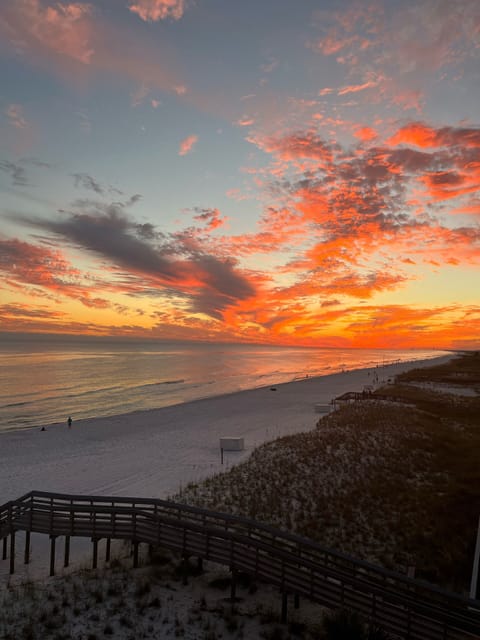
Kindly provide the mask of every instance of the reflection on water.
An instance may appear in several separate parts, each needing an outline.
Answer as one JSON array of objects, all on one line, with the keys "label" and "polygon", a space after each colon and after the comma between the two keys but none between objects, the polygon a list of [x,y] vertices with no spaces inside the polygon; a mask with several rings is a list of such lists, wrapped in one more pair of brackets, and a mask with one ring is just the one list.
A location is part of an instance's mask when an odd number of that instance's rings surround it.
[{"label": "reflection on water", "polygon": [[0,346],[0,429],[18,428],[63,421],[70,413],[75,419],[111,415],[143,409],[150,409],[215,395],[350,369],[380,365],[398,360],[413,360],[439,356],[442,352],[287,348],[241,345],[191,344],[175,343],[163,345],[145,343],[105,345],[97,343],[76,345],[60,344],[34,344],[11,341]]}]

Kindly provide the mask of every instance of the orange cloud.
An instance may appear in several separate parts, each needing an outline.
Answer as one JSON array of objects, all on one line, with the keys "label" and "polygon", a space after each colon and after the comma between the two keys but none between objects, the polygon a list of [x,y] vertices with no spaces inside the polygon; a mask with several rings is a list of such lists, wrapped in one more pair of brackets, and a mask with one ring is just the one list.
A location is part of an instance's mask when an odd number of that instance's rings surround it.
[{"label": "orange cloud", "polygon": [[161,43],[144,38],[140,40],[128,30],[113,25],[102,19],[100,11],[88,3],[78,2],[67,3],[51,2],[46,6],[39,0],[16,0],[3,8],[0,23],[0,46],[9,47],[22,55],[35,65],[41,65],[51,73],[58,73],[67,82],[83,83],[88,75],[98,72],[107,72],[133,81],[136,86],[165,90],[179,95],[186,90],[181,77],[175,70],[171,52],[168,57],[168,65],[158,62],[167,59],[162,53]]},{"label": "orange cloud", "polygon": [[171,18],[178,20],[182,17],[185,9],[185,5],[184,0],[131,0],[129,4],[129,8],[131,12],[136,13],[139,17],[145,21],[156,21]]},{"label": "orange cloud", "polygon": [[198,141],[198,135],[191,135],[181,141],[178,154],[182,156],[186,155],[191,152]]},{"label": "orange cloud", "polygon": [[227,217],[222,217],[220,211],[215,208],[213,209],[196,209],[197,213],[194,217],[195,220],[205,223],[205,228],[207,231],[211,231],[220,227],[224,225]]},{"label": "orange cloud", "polygon": [[354,130],[354,136],[364,142],[367,142],[374,139],[378,137],[378,135],[376,131],[370,127],[366,126],[362,126]]},{"label": "orange cloud", "polygon": [[[25,284],[30,286],[28,293],[32,296],[43,296],[42,292],[46,290],[58,295],[77,300],[89,308],[106,308],[111,305],[106,298],[92,297],[92,282],[85,278],[79,270],[73,267],[64,257],[60,251],[44,248],[14,239],[0,239],[1,256],[0,269],[5,275],[4,284],[14,290],[25,291]],[[101,283],[97,279],[96,283],[98,288]]]},{"label": "orange cloud", "polygon": [[450,208],[450,213],[455,214],[480,215],[480,198],[474,197],[468,201],[464,205],[451,209]]},{"label": "orange cloud", "polygon": [[423,148],[440,146],[437,142],[437,138],[436,131],[432,128],[418,122],[415,122],[405,126],[398,130],[396,134],[389,139],[387,143],[392,145],[405,144],[413,144]]},{"label": "orange cloud", "polygon": [[52,6],[43,6],[40,0],[17,0],[3,10],[3,19],[0,23],[0,32],[3,31],[4,37],[22,43],[20,48],[28,50],[52,51],[69,57],[88,65],[94,52],[91,41],[92,31],[92,6],[87,3],[78,2],[66,3],[59,2]]},{"label": "orange cloud", "polygon": [[341,96],[352,93],[356,93],[371,88],[378,86],[379,82],[378,80],[370,80],[361,84],[353,85],[346,86],[338,90],[337,95]]},{"label": "orange cloud", "polygon": [[235,123],[239,126],[240,126],[244,127],[253,125],[255,121],[254,120],[253,118],[247,116],[243,116]]},{"label": "orange cloud", "polygon": [[480,188],[480,182],[477,178],[472,182],[468,176],[460,174],[454,171],[440,171],[430,173],[420,177],[420,181],[424,183],[431,197],[438,201],[458,197],[470,193],[477,193]]},{"label": "orange cloud", "polygon": [[420,147],[427,148],[432,148],[446,146],[460,146],[476,148],[480,148],[480,128],[467,128],[445,127],[436,129],[420,122],[413,122],[399,129],[387,142],[387,144],[395,145],[404,144],[413,144]]},{"label": "orange cloud", "polygon": [[440,345],[453,345],[459,341],[471,347],[478,344],[478,331],[480,327],[480,307],[465,307],[449,306],[429,308],[415,308],[397,305],[392,305],[383,307],[371,306],[353,309],[345,314],[351,319],[345,329],[351,340],[352,346],[385,348],[389,347],[404,348],[411,347],[436,348]]},{"label": "orange cloud", "polygon": [[[472,146],[475,141],[475,129],[444,128],[437,130],[430,127],[428,133],[432,140],[441,139],[442,147],[427,151],[361,144],[352,151],[327,141],[309,131],[268,138],[251,137],[250,141],[272,155],[270,181],[265,171],[265,189],[285,206],[265,211],[263,222],[263,235],[252,236],[252,247],[268,250],[276,240],[284,252],[290,246],[296,255],[276,270],[277,276],[288,275],[294,284],[276,289],[274,299],[282,303],[292,300],[311,300],[318,296],[336,296],[371,299],[379,292],[399,289],[420,276],[406,267],[421,262],[443,266],[474,265],[480,263],[480,232],[474,227],[451,228],[435,218],[437,202],[439,215],[445,215],[440,203],[447,198],[463,198],[478,189],[478,168],[469,146],[463,147],[457,142],[465,138]],[[282,211],[284,220],[290,222],[295,234],[289,240],[288,224],[276,225],[278,211]],[[290,322],[282,311],[280,324],[286,329]],[[417,183],[425,185],[428,195],[418,194]],[[309,158],[308,172],[304,170],[303,158]]]},{"label": "orange cloud", "polygon": [[244,257],[259,254],[274,254],[279,251],[292,250],[299,247],[304,241],[306,233],[301,215],[287,208],[280,208],[268,207],[260,219],[258,232],[229,236],[221,236],[218,240],[218,244],[228,255]]},{"label": "orange cloud", "polygon": [[247,139],[266,152],[271,153],[283,160],[289,161],[302,159],[303,158],[330,162],[332,158],[332,152],[327,143],[314,131],[297,132],[283,136],[273,136],[267,137],[255,136],[251,136]]}]

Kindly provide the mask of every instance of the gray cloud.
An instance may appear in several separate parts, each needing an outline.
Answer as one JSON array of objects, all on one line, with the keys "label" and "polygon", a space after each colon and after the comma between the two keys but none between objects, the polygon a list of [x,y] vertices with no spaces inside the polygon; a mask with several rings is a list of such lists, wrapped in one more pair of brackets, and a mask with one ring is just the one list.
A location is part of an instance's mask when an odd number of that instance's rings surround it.
[{"label": "gray cloud", "polygon": [[142,198],[141,194],[134,194],[134,195],[129,198],[129,199],[125,204],[126,207],[132,206],[142,199]]},{"label": "gray cloud", "polygon": [[79,200],[75,204],[81,211],[74,212],[62,211],[59,219],[24,218],[23,222],[66,239],[70,243],[102,257],[126,272],[125,283],[132,295],[149,293],[149,295],[178,295],[190,299],[192,310],[220,319],[224,310],[236,302],[254,295],[255,290],[246,278],[236,270],[236,264],[232,259],[220,258],[200,251],[197,244],[195,250],[188,251],[179,239],[172,236],[167,237],[150,224],[139,224],[127,217],[122,202],[105,205],[87,200]]},{"label": "gray cloud", "polygon": [[9,161],[0,161],[0,170],[10,175],[12,182],[13,186],[24,186],[28,185],[28,181],[26,173],[23,167]]},{"label": "gray cloud", "polygon": [[250,283],[242,276],[234,271],[234,261],[227,259],[221,260],[211,255],[202,254],[195,257],[193,261],[196,267],[199,268],[204,277],[204,282],[212,289],[231,298],[245,299],[254,294],[254,290]]},{"label": "gray cloud", "polygon": [[65,219],[57,221],[48,220],[36,221],[36,225],[44,229],[66,238],[70,241],[88,250],[102,255],[121,267],[174,281],[178,277],[172,268],[171,262],[163,257],[162,252],[134,235],[131,230],[133,226],[114,205],[110,205],[109,210],[106,214],[91,215],[82,213],[72,213]]},{"label": "gray cloud", "polygon": [[83,173],[76,173],[71,175],[74,179],[75,188],[82,187],[88,190],[94,191],[96,194],[103,195],[105,191],[103,187],[91,176],[87,174]]},{"label": "gray cloud", "polygon": [[25,157],[20,160],[21,163],[27,165],[31,165],[37,167],[49,169],[53,166],[51,164],[33,157]]}]

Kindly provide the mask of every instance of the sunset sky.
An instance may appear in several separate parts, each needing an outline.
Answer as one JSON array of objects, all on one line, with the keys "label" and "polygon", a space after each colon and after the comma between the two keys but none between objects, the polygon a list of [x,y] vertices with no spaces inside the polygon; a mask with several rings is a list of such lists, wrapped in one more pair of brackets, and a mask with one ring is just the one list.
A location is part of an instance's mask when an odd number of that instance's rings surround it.
[{"label": "sunset sky", "polygon": [[419,347],[464,348],[480,346],[480,0],[358,0],[96,0],[70,3],[51,0],[1,0],[0,15],[0,331],[63,333],[346,347]]}]

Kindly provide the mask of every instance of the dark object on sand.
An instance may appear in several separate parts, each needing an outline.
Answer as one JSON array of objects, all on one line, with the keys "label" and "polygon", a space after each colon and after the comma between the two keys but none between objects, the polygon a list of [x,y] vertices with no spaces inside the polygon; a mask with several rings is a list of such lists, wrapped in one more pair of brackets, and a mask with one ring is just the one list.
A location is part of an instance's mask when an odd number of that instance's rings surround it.
[{"label": "dark object on sand", "polygon": [[72,419],[69,415],[67,422],[69,428],[71,427],[72,423]]},{"label": "dark object on sand", "polygon": [[274,387],[271,387],[270,389],[271,391],[275,391],[278,390]]}]

